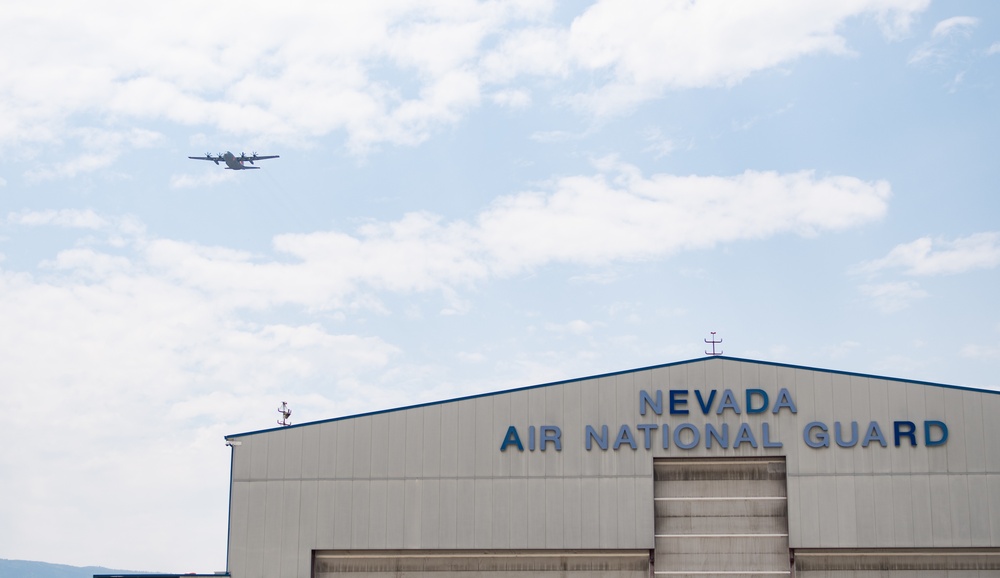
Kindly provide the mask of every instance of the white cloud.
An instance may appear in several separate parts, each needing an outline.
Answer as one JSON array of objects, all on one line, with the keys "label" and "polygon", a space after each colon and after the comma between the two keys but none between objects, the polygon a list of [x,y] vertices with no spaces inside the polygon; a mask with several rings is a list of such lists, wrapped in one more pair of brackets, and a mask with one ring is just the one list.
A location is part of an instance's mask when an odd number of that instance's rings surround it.
[{"label": "white cloud", "polygon": [[888,269],[902,269],[905,274],[921,276],[959,274],[978,269],[990,269],[1000,265],[1000,232],[983,232],[949,241],[941,238],[935,239],[924,237],[908,243],[897,245],[885,257],[863,263],[856,268],[857,272],[872,273]]},{"label": "white cloud", "polygon": [[918,300],[925,298],[928,294],[914,282],[892,282],[873,285],[863,285],[859,288],[865,296],[871,299],[875,307],[883,313],[894,313],[907,308]]},{"label": "white cloud", "polygon": [[92,210],[63,209],[59,210],[34,211],[28,210],[16,213],[8,213],[7,222],[11,224],[30,226],[37,226],[54,225],[62,227],[92,229],[96,230],[106,228],[109,224],[109,220],[101,216]]},{"label": "white cloud", "polygon": [[1000,42],[994,42],[987,50],[987,55],[993,55],[999,53],[1000,53]]},{"label": "white cloud", "polygon": [[940,38],[955,35],[960,35],[967,36],[971,34],[971,30],[980,24],[978,18],[963,16],[956,16],[944,20],[936,24],[930,35],[934,38]]},{"label": "white cloud", "polygon": [[[430,4],[414,0],[317,5],[304,1],[285,2],[279,14],[270,5],[245,4],[237,11],[192,0],[160,5],[90,2],[86,6],[68,1],[49,3],[44,11],[25,5],[9,5],[0,24],[0,51],[20,55],[0,72],[0,146],[87,139],[66,127],[86,125],[89,114],[112,120],[127,134],[144,123],[166,121],[191,126],[206,125],[251,140],[298,142],[342,130],[352,151],[361,154],[383,143],[413,146],[481,104],[484,92],[504,106],[524,106],[531,91],[520,83],[542,79],[558,96],[573,93],[576,78],[591,79],[593,89],[574,95],[573,101],[594,114],[614,113],[673,89],[732,85],[752,74],[812,54],[849,52],[837,30],[851,17],[872,16],[892,30],[905,29],[910,19],[925,8],[928,0],[874,0],[802,2],[779,0],[752,3],[601,1],[586,9],[568,28],[552,25],[553,2],[502,1],[479,3],[460,0]],[[106,147],[87,156],[38,170],[34,178],[56,178],[102,167],[115,160],[118,147]]]},{"label": "white cloud", "polygon": [[955,41],[961,39],[966,39],[971,36],[973,29],[978,26],[979,20],[973,17],[955,16],[941,21],[937,23],[931,33],[931,39],[920,45],[911,55],[908,62],[912,64],[920,64],[929,63],[938,64],[948,59],[955,49]]},{"label": "white cloud", "polygon": [[238,177],[234,171],[222,170],[214,170],[195,175],[189,174],[184,174],[172,175],[170,179],[170,187],[179,189],[184,188],[199,188],[207,186],[212,186],[224,182],[229,182]]}]

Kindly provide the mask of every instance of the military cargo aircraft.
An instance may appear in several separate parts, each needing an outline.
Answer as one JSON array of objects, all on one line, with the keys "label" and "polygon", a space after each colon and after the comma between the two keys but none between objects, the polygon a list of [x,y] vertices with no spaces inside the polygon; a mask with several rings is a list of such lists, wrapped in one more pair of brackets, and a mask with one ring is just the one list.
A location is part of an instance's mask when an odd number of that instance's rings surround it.
[{"label": "military cargo aircraft", "polygon": [[214,156],[208,152],[204,157],[198,157],[190,156],[188,159],[213,161],[217,166],[220,162],[225,162],[227,169],[238,170],[260,169],[256,166],[248,166],[243,163],[248,162],[253,165],[255,161],[278,158],[278,155],[266,155],[262,156],[254,152],[249,156],[242,152],[238,157],[231,152],[227,151],[226,153],[220,153]]}]

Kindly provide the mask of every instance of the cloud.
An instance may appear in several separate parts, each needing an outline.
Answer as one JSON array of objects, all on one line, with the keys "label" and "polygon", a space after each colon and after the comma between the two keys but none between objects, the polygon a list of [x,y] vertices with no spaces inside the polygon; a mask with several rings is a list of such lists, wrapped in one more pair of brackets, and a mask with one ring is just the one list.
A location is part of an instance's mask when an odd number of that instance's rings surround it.
[{"label": "cloud", "polygon": [[987,50],[987,55],[993,55],[999,53],[1000,53],[1000,42],[994,42]]},{"label": "cloud", "polygon": [[932,38],[942,38],[954,35],[970,36],[972,29],[979,25],[979,18],[963,16],[956,16],[944,20],[936,24],[931,34]]},{"label": "cloud", "polygon": [[16,213],[9,213],[6,220],[11,224],[30,226],[38,226],[53,225],[71,228],[80,228],[97,230],[107,228],[109,220],[101,216],[94,211],[89,209],[84,210],[64,209],[62,210],[53,210],[39,211],[27,210]]},{"label": "cloud", "polygon": [[172,175],[170,179],[170,187],[175,189],[190,188],[200,188],[234,180],[236,176],[234,171],[218,170],[215,170],[196,175],[186,174]]},{"label": "cloud", "polygon": [[977,269],[991,269],[1000,265],[1000,232],[982,232],[954,240],[936,239],[924,237],[908,243],[897,245],[883,258],[865,262],[855,268],[856,272],[873,273],[889,269],[902,269],[904,274],[918,276],[949,275],[965,273]]},{"label": "cloud", "polygon": [[[733,85],[753,74],[816,53],[848,54],[845,38],[836,32],[851,17],[874,16],[888,31],[905,29],[913,16],[926,8],[928,0],[879,0],[800,2],[785,0],[752,3],[601,1],[587,8],[568,26],[553,23],[554,3],[517,1],[425,3],[413,0],[317,5],[303,0],[284,3],[279,14],[268,5],[246,4],[237,11],[192,0],[160,5],[91,2],[85,6],[65,0],[40,11],[26,5],[9,6],[0,25],[0,51],[20,55],[0,71],[0,147],[87,141],[87,137],[68,128],[111,123],[125,141],[152,122],[212,128],[247,140],[299,142],[342,132],[349,150],[359,155],[383,144],[414,146],[482,104],[484,93],[502,106],[525,106],[536,83],[558,101],[568,100],[589,114],[613,114],[674,89]],[[60,178],[103,167],[114,161],[120,148],[116,144],[32,173],[35,179]]]},{"label": "cloud", "polygon": [[893,282],[873,285],[862,285],[860,289],[862,293],[873,301],[875,307],[883,313],[894,313],[907,308],[918,300],[925,298],[928,294],[914,282]]},{"label": "cloud", "polygon": [[931,38],[915,49],[908,60],[909,64],[923,64],[928,63],[939,64],[949,59],[956,49],[956,41],[969,38],[974,28],[978,26],[979,20],[973,17],[957,16],[940,21],[936,24],[931,33]]}]

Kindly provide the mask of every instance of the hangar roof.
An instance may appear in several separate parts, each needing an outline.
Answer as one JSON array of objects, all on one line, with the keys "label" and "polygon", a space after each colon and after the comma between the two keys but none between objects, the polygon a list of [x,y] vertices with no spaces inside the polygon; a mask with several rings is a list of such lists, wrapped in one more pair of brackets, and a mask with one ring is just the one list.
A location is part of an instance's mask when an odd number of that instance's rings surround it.
[{"label": "hangar roof", "polygon": [[741,358],[719,355],[715,355],[607,373],[533,385],[430,402],[355,414],[285,426],[268,428],[224,436],[227,441],[242,437],[345,420],[374,415],[396,412],[472,399],[499,395],[547,387],[656,369],[699,363],[709,363],[721,360],[825,373],[901,382],[951,389],[1000,395],[1000,391],[944,384],[917,380],[852,372]]}]

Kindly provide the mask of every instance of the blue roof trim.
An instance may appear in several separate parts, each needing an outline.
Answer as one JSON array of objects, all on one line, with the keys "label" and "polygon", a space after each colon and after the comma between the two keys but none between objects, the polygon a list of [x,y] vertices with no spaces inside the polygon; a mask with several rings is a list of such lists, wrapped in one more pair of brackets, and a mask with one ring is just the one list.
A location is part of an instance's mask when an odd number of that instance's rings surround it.
[{"label": "blue roof trim", "polygon": [[717,359],[777,367],[857,377],[886,380],[981,393],[1000,395],[1000,391],[936,383],[924,381],[820,368],[718,355],[625,370],[540,384],[437,401],[374,411],[280,427],[258,430],[224,436],[227,440],[247,436],[358,418],[457,402],[554,386],[595,379],[611,377],[631,373],[711,361]]}]

